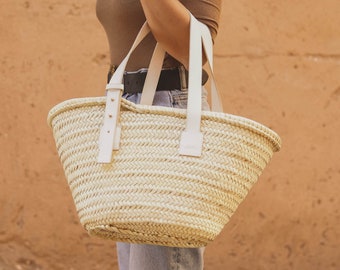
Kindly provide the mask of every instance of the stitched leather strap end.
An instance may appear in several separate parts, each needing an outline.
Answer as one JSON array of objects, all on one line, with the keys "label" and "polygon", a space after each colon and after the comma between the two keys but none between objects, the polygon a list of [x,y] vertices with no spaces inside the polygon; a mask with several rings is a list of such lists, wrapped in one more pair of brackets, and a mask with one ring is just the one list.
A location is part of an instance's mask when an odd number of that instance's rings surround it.
[{"label": "stitched leather strap end", "polygon": [[203,134],[200,132],[193,132],[183,131],[181,135],[180,146],[179,154],[181,155],[197,157],[200,157],[202,153],[203,141]]}]

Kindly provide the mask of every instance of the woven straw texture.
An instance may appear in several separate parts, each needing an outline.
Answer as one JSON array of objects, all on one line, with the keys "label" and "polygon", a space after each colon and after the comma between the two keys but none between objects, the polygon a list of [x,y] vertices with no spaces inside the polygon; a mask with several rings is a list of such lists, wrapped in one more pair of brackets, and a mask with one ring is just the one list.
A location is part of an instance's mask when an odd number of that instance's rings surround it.
[{"label": "woven straw texture", "polygon": [[89,234],[124,242],[153,244],[182,247],[197,247],[204,246],[218,235],[256,181],[271,158],[273,153],[280,149],[280,139],[277,134],[260,124],[248,119],[223,113],[209,112],[202,112],[201,130],[204,135],[203,155],[199,158],[178,155],[180,134],[185,127],[186,111],[182,109],[137,105],[122,99],[120,120],[122,128],[120,150],[114,151],[112,164],[100,164],[96,161],[98,153],[98,140],[105,107],[105,97],[68,100],[54,107],[49,113],[48,120],[52,128],[57,148],[74,200],[81,223]]}]

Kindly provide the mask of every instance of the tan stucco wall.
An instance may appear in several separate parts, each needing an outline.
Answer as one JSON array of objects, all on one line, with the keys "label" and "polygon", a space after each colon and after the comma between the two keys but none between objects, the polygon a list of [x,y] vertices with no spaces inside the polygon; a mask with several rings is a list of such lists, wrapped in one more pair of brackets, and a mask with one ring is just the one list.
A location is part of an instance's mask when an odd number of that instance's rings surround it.
[{"label": "tan stucco wall", "polygon": [[[283,138],[283,148],[273,159],[258,182],[222,233],[206,250],[206,269],[260,270],[269,269],[324,270],[340,268],[340,203],[338,194],[340,189],[339,142],[340,118],[340,2],[336,0],[314,1],[308,0],[276,2],[268,0],[242,1],[225,1],[220,29],[215,48],[215,63],[216,77],[223,99],[226,112],[248,117],[274,128]],[[95,16],[94,1],[0,1],[0,94],[0,270],[24,269],[73,270],[117,269],[114,243],[89,237],[79,224],[70,193],[57,156],[51,132],[46,123],[47,111],[57,103],[71,97],[103,95],[109,58],[105,35]]]}]

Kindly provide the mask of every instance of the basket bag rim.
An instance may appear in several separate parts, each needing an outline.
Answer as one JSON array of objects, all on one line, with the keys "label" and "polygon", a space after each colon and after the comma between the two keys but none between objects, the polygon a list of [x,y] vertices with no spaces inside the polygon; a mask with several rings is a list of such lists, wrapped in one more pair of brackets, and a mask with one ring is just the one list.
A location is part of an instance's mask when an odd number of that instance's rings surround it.
[{"label": "basket bag rim", "polygon": [[[272,143],[273,151],[276,152],[280,150],[281,146],[281,138],[276,132],[264,125],[248,118],[231,114],[211,111],[202,111],[202,120],[210,120],[232,125],[234,126],[241,127],[264,137]],[[106,100],[105,95],[100,97],[87,97],[68,99],[54,106],[48,113],[47,121],[49,126],[53,128],[53,119],[58,115],[65,112],[83,107],[100,106],[105,106]],[[186,118],[186,109],[175,108],[159,106],[153,106],[136,104],[125,99],[121,99],[121,107],[122,111],[130,111],[143,114],[155,114],[166,115],[175,117]]]}]

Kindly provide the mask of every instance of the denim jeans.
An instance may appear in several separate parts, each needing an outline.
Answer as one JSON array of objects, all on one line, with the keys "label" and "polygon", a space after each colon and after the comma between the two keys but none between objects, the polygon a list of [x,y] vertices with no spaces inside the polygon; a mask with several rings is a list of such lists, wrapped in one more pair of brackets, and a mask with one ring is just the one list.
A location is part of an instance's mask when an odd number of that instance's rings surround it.
[{"label": "denim jeans", "polygon": [[[204,247],[200,248],[183,248],[160,246],[154,245],[138,244],[120,243],[120,241],[117,245],[118,261],[120,270],[203,270],[203,259]],[[153,105],[180,108],[186,108],[187,104],[187,89],[185,88],[179,90],[157,91],[154,98]],[[137,94],[124,94],[123,98],[135,103],[140,103],[141,93]],[[209,110],[209,106],[207,100],[207,95],[206,91],[202,86],[202,110]]]}]

